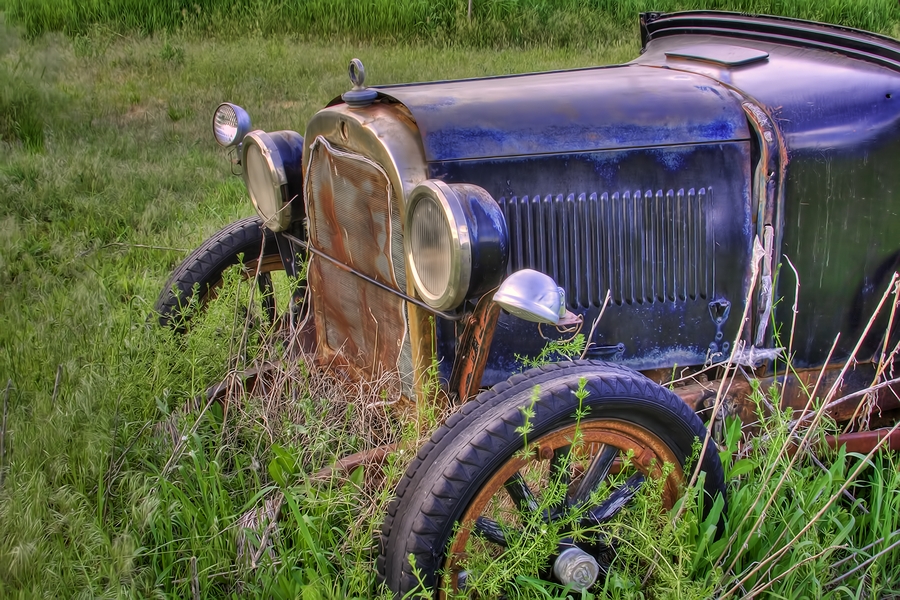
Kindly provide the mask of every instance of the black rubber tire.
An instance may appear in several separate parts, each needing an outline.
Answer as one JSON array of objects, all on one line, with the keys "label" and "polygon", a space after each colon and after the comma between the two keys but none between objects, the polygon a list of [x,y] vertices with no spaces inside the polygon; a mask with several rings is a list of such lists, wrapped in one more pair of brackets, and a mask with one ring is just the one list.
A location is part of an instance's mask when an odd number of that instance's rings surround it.
[{"label": "black rubber tire", "polygon": [[[538,399],[533,406],[534,415],[530,420],[530,441],[563,425],[573,424],[578,401],[575,394],[583,377],[586,381],[587,396],[582,405],[591,409],[586,420],[602,418],[630,422],[654,434],[665,442],[683,464],[691,455],[695,439],[705,436],[706,430],[698,417],[678,396],[636,372],[618,365],[596,361],[577,361],[548,365],[517,375],[481,394],[449,419],[420,450],[397,487],[396,497],[389,506],[382,530],[380,554],[376,562],[379,576],[398,598],[420,587],[407,558],[412,555],[425,584],[434,590],[437,571],[442,568],[446,550],[457,522],[479,490],[496,470],[523,447],[523,439],[515,428],[523,426],[525,418],[520,408],[531,404],[535,386],[540,386]],[[705,491],[710,498],[725,491],[724,474],[716,449],[711,446],[702,458],[702,468],[706,472]]]},{"label": "black rubber tire", "polygon": [[[280,268],[280,256],[273,232],[262,227],[261,218],[254,216],[231,223],[206,240],[178,265],[164,285],[154,307],[160,324],[184,332],[192,315],[186,308],[192,306],[202,307],[212,298],[225,270],[240,263],[243,255],[243,265],[254,264],[262,253],[263,262]],[[197,298],[192,298],[196,287]]]}]

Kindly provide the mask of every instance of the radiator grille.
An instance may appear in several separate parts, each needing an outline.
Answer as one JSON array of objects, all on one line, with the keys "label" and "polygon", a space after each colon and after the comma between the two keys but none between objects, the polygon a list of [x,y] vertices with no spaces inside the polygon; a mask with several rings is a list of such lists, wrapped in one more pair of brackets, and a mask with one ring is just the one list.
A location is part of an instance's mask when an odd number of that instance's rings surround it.
[{"label": "radiator grille", "polygon": [[394,294],[373,285],[325,260],[316,259],[311,262],[309,276],[315,292],[321,300],[316,306],[317,317],[324,334],[324,340],[329,348],[337,352],[366,372],[377,377],[386,371],[397,372],[407,395],[411,393],[411,373],[412,369],[411,346],[409,341],[405,303]]},{"label": "radiator grille", "polygon": [[634,303],[672,302],[708,298],[714,288],[715,269],[713,228],[708,226],[708,212],[712,202],[712,188],[689,189],[580,194],[513,197],[500,199],[510,232],[511,255],[508,268],[510,273],[523,268],[532,268],[551,275],[566,290],[568,306],[574,309],[601,306],[608,289],[615,304]]},{"label": "radiator grille", "polygon": [[402,232],[398,202],[386,173],[378,164],[363,156],[336,149],[322,138],[318,138],[311,149],[312,154],[307,172],[307,206],[311,240],[323,252],[360,272],[381,282],[404,291],[406,287]]},{"label": "radiator grille", "polygon": [[[335,148],[319,136],[312,145],[305,190],[310,240],[319,251],[359,273],[386,285],[405,292],[406,286],[402,231],[397,198],[386,173],[379,164],[363,156]],[[368,376],[378,376],[385,372],[398,372],[403,393],[412,398],[412,361],[405,303],[403,299],[324,259],[313,258],[308,277],[316,299],[315,305],[321,350],[339,353]]]}]

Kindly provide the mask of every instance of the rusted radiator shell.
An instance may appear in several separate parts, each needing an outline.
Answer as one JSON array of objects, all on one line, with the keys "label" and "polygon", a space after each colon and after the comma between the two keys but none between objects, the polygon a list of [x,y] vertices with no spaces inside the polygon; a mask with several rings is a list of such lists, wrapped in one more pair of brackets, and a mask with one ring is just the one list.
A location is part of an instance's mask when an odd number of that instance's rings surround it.
[{"label": "rusted radiator shell", "polygon": [[[317,253],[357,270],[402,295],[412,296],[414,292],[404,259],[395,241],[380,239],[377,231],[368,238],[372,243],[362,250],[367,256],[349,256],[345,246],[334,237],[348,234],[338,228],[328,230],[329,242],[317,240],[315,229],[317,211],[328,210],[333,201],[310,194],[307,187],[307,213],[310,217],[312,254],[309,274],[311,317],[304,325],[305,330],[315,330],[315,344],[309,344],[308,333],[305,346],[312,346],[318,365],[347,370],[351,377],[362,379],[383,376],[387,373],[397,373],[404,396],[415,396],[422,383],[417,375],[423,373],[431,360],[434,335],[433,321],[425,310],[366,282],[350,271],[338,269]],[[401,105],[377,103],[362,110],[340,105],[319,111],[308,124],[305,137],[309,149],[318,140],[323,140],[338,151],[356,155],[380,166],[389,182],[392,194],[393,209],[401,222],[406,209],[405,199],[415,186],[428,177],[420,136],[413,120]],[[397,362],[397,310],[407,326],[404,333],[411,347],[411,364],[398,371]],[[342,298],[343,309],[333,303],[338,286],[343,293],[352,288],[356,289],[355,303],[346,297]],[[308,173],[314,152],[304,152],[304,172]],[[384,270],[384,257],[392,263],[396,271],[392,276]],[[354,306],[353,324],[346,317],[348,302]],[[320,227],[327,222],[341,222],[332,215],[320,221]],[[385,331],[387,323],[395,324]]]}]

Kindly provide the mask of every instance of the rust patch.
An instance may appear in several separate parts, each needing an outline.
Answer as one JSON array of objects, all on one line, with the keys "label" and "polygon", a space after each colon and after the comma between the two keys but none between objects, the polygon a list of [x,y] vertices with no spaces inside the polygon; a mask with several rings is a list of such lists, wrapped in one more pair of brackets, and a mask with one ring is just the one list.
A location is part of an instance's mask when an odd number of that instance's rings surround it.
[{"label": "rust patch", "polygon": [[[759,386],[764,392],[777,385],[781,393],[781,409],[789,408],[799,411],[803,410],[820,374],[820,369],[808,369],[786,376],[759,378]],[[752,389],[749,381],[737,375],[724,391],[723,406],[727,407],[728,414],[738,416],[746,426],[758,421],[757,404],[750,399]],[[672,390],[699,414],[712,408],[721,379],[707,382],[690,384]],[[865,395],[841,399],[865,387],[844,381],[838,388],[827,414],[837,422],[844,422],[853,418],[859,405],[865,400]],[[889,411],[900,407],[900,385],[892,385],[874,391],[873,412]],[[816,393],[819,398],[824,397],[840,375],[841,364],[826,368]],[[763,409],[767,417],[770,412],[767,407]]]},{"label": "rust patch", "polygon": [[493,301],[493,292],[483,295],[474,311],[467,321],[457,346],[449,384],[449,388],[459,402],[465,402],[474,397],[480,387],[501,307]]},{"label": "rust patch", "polygon": [[[882,444],[882,450],[886,450],[893,451],[900,450],[900,429],[887,428],[869,431],[849,433],[838,436],[826,436],[826,442],[831,448],[836,449],[845,444],[848,452],[854,452],[866,454],[870,452],[880,444]],[[888,438],[883,442],[881,441],[885,438]]]},{"label": "rust patch", "polygon": [[398,444],[387,444],[346,456],[338,460],[331,465],[322,469],[316,473],[315,477],[319,479],[327,479],[333,475],[337,475],[343,477],[347,477],[352,474],[354,470],[361,466],[367,467],[380,467],[385,461],[389,455],[395,452],[398,448]]},{"label": "rust patch", "polygon": [[355,159],[348,153],[332,150],[324,142],[315,146],[308,170],[309,186],[308,210],[311,226],[311,238],[316,247],[329,256],[384,284],[397,287],[392,260],[392,187],[385,173],[362,158]]},{"label": "rust patch", "polygon": [[[408,336],[403,299],[371,284],[325,260],[313,258],[310,262],[309,283],[316,301],[314,307],[318,340],[317,359],[338,368],[344,364],[354,371],[354,378],[373,380],[387,373],[397,373],[400,377],[412,375],[399,372],[401,353],[409,351],[407,342]],[[399,389],[390,389],[391,394],[399,393]],[[390,378],[396,382],[399,378]]]}]

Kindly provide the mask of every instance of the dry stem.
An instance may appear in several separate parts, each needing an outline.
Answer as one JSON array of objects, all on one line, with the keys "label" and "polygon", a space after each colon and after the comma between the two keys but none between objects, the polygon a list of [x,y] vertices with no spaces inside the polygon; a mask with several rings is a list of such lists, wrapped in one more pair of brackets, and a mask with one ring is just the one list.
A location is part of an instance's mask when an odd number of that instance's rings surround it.
[{"label": "dry stem", "polygon": [[8,401],[12,384],[12,380],[9,378],[4,395],[2,422],[2,426],[0,426],[0,490],[3,486],[5,473],[5,444],[7,429]]}]

